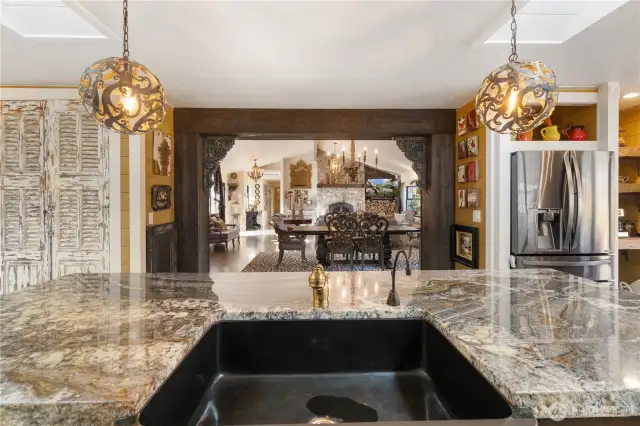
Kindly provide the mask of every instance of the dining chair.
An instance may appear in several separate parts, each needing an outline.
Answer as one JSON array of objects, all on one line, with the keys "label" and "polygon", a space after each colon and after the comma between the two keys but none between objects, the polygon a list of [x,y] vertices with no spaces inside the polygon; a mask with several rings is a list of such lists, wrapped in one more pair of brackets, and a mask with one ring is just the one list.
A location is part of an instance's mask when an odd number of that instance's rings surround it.
[{"label": "dining chair", "polygon": [[306,242],[305,241],[305,235],[301,234],[296,234],[289,231],[285,225],[282,217],[275,215],[270,218],[270,223],[276,232],[278,239],[279,256],[277,261],[276,270],[278,270],[282,262],[285,250],[294,251],[301,251],[302,262],[306,262],[305,253]]},{"label": "dining chair", "polygon": [[333,264],[335,255],[344,255],[346,259],[350,264],[350,269],[354,270],[354,253],[355,247],[354,238],[357,232],[358,224],[354,217],[348,214],[334,214],[329,220],[327,224],[330,236],[327,242],[327,247],[329,251],[329,263]]},{"label": "dining chair", "polygon": [[385,218],[381,216],[369,216],[361,219],[359,223],[360,236],[355,240],[357,252],[359,250],[361,257],[361,269],[364,270],[365,257],[368,253],[372,256],[374,261],[377,254],[381,270],[384,270],[384,254],[383,241],[389,227],[389,221]]}]

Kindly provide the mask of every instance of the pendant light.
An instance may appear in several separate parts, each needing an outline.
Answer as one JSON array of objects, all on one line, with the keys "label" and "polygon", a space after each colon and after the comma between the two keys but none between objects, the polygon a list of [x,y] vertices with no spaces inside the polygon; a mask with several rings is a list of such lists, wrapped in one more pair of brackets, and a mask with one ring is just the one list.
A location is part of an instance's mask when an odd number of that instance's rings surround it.
[{"label": "pendant light", "polygon": [[128,17],[128,0],[123,0],[123,57],[111,57],[96,61],[85,70],[80,79],[79,92],[81,98],[88,113],[99,123],[119,133],[126,134],[140,134],[154,129],[160,125],[164,118],[166,110],[166,101],[163,87],[158,78],[143,65],[129,58]]},{"label": "pendant light", "polygon": [[497,68],[488,75],[484,80],[480,91],[476,98],[476,107],[477,113],[483,123],[490,129],[499,133],[521,133],[532,130],[542,124],[552,113],[557,105],[558,95],[556,88],[556,78],[554,72],[543,63],[539,61],[518,61],[516,42],[517,25],[515,17],[516,13],[515,0],[512,0],[511,14],[512,18],[511,27],[512,34],[511,41],[512,50],[508,63]]}]

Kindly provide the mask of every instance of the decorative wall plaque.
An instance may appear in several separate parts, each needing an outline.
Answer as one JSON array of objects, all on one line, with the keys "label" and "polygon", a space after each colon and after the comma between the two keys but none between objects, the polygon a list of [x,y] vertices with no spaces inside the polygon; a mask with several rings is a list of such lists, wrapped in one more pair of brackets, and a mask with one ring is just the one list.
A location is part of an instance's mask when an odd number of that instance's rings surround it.
[{"label": "decorative wall plaque", "polygon": [[151,205],[153,210],[157,211],[169,209],[171,206],[171,189],[170,185],[152,185]]},{"label": "decorative wall plaque", "polygon": [[152,161],[152,172],[154,175],[167,176],[171,175],[172,138],[170,134],[157,130],[153,132]]}]

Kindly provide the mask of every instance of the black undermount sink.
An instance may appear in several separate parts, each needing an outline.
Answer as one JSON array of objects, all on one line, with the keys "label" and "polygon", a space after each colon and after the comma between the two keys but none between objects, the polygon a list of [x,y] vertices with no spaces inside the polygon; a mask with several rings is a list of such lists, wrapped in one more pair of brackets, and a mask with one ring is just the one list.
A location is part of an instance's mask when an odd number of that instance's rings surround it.
[{"label": "black undermount sink", "polygon": [[335,422],[413,421],[467,419],[504,419],[511,415],[511,408],[498,393],[451,345],[435,328],[424,320],[392,320],[248,321],[222,322],[213,326],[144,408],[139,418],[141,425],[196,426],[266,424],[293,424]]}]

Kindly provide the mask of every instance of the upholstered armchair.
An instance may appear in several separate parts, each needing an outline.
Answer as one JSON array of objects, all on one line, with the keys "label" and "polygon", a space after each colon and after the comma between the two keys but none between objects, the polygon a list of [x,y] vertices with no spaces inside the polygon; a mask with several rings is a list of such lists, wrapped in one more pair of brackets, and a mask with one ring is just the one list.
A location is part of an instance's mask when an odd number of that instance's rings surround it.
[{"label": "upholstered armchair", "polygon": [[295,234],[289,231],[285,225],[282,217],[278,215],[273,215],[270,220],[270,223],[274,229],[278,237],[279,255],[276,267],[277,271],[281,264],[285,250],[294,251],[300,251],[302,261],[306,263],[305,252],[306,243],[305,240],[305,236],[301,234]]},{"label": "upholstered armchair", "polygon": [[216,222],[221,222],[219,216],[215,214],[211,214],[209,218],[208,239],[209,244],[225,244],[225,249],[228,250],[228,242],[232,241],[232,247],[235,248],[235,240],[240,244],[239,235],[240,237],[240,232],[235,224],[224,224],[224,226],[216,226]]}]

